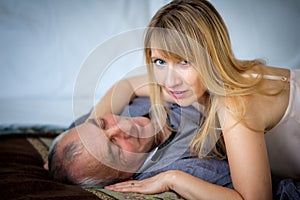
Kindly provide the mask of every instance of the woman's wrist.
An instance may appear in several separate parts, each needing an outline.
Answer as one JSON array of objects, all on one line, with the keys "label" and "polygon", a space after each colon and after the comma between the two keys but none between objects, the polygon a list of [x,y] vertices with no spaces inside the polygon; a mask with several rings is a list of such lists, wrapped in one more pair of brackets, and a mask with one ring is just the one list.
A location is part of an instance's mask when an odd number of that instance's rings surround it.
[{"label": "woman's wrist", "polygon": [[171,171],[166,171],[165,174],[165,178],[164,176],[166,184],[166,185],[169,191],[170,190],[175,190],[176,184],[178,181],[178,176],[180,176],[181,172],[178,170],[169,170]]}]

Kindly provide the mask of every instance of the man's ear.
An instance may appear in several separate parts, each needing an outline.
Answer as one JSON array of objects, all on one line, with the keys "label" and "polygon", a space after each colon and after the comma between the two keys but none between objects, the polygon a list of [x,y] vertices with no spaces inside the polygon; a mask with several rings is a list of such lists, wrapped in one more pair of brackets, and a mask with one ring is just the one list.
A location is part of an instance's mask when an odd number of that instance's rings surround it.
[{"label": "man's ear", "polygon": [[46,162],[43,167],[44,167],[45,170],[49,170],[48,163],[49,162]]}]

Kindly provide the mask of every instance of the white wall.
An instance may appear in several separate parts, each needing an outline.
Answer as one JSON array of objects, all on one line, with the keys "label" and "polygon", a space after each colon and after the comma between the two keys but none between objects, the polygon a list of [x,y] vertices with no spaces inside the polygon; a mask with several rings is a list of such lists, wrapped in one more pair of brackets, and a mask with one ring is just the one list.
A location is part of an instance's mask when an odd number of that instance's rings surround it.
[{"label": "white wall", "polygon": [[290,68],[300,68],[300,15],[300,1],[298,0],[245,0],[229,0],[225,1],[215,0],[210,0],[212,2],[220,13],[228,27],[231,37],[232,46],[237,57],[243,59],[262,58],[266,60],[268,65]]},{"label": "white wall", "polygon": [[[143,60],[141,50],[142,42],[135,39],[130,32],[139,33],[139,28],[145,27],[156,10],[167,2],[167,0],[158,0],[152,1],[142,0],[24,0],[0,0],[0,125],[15,124],[50,124],[66,126],[71,122],[73,118],[88,111],[91,107],[114,82],[134,69],[143,67]],[[230,0],[224,1],[212,0],[212,2],[220,12],[228,26],[235,54],[240,58],[265,58],[270,65],[296,68],[300,68],[300,29],[299,25],[300,11],[300,1],[296,0]],[[97,82],[97,87],[90,87],[90,81]],[[100,72],[94,73],[93,68],[102,68]],[[72,96],[77,95],[73,102]]]},{"label": "white wall", "polygon": [[[155,11],[168,1],[158,0],[153,1],[143,0],[44,0],[0,0],[0,124],[51,124],[68,125],[76,114],[87,112],[93,104],[89,99],[80,99],[79,113],[73,113],[73,106],[72,97],[77,77],[85,60],[97,46],[123,32],[146,26]],[[113,77],[109,75],[101,86],[102,93],[120,77],[122,70],[116,69]],[[137,65],[143,61],[142,54],[119,65],[123,68]],[[120,47],[116,45],[106,49],[112,51]],[[87,94],[83,89],[80,96]],[[100,58],[97,64],[101,64]]]}]

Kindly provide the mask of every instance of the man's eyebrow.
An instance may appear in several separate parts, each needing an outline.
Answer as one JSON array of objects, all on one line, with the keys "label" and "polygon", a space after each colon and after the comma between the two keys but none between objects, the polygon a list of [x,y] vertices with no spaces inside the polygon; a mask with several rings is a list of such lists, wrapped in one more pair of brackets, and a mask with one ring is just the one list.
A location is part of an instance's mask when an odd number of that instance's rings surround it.
[{"label": "man's eyebrow", "polygon": [[113,142],[109,141],[107,142],[107,146],[109,158],[111,158],[111,159],[115,164],[117,160],[116,159],[117,156],[115,152],[113,151],[112,147],[112,143]]},{"label": "man's eyebrow", "polygon": [[101,128],[94,118],[91,118],[87,120],[87,122],[92,124],[101,129]]},{"label": "man's eyebrow", "polygon": [[108,152],[109,155],[113,155],[114,154],[111,147],[111,144],[109,144],[110,142],[111,141],[107,142],[107,146]]}]

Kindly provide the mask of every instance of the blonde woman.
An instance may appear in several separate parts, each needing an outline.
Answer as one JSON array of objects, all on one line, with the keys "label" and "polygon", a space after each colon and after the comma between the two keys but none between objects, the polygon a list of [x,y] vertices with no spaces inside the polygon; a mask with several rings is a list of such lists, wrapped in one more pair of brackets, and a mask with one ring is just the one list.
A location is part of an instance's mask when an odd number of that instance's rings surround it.
[{"label": "blonde woman", "polygon": [[[112,98],[114,92],[121,96],[144,96],[150,95],[153,108],[152,118],[162,127],[160,123],[165,116],[164,105],[166,101],[175,102],[181,106],[195,105],[199,109],[203,108],[206,119],[191,145],[192,152],[203,158],[211,156],[228,159],[234,190],[212,184],[179,171],[168,171],[142,181],[130,181],[110,186],[106,189],[126,192],[157,193],[172,190],[187,199],[272,199],[272,186],[271,173],[282,178],[300,179],[300,158],[299,154],[300,138],[300,70],[292,70],[267,66],[259,60],[250,60],[244,61],[236,59],[233,54],[227,29],[221,17],[216,10],[207,0],[188,0],[186,1],[174,1],[161,8],[151,20],[145,39],[145,53],[148,71],[148,76],[142,76],[120,81],[109,91],[96,108],[95,113],[100,114],[107,112],[118,112],[126,103],[119,98]],[[113,104],[114,110],[102,105],[110,105],[112,99],[117,99]]]}]

